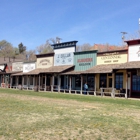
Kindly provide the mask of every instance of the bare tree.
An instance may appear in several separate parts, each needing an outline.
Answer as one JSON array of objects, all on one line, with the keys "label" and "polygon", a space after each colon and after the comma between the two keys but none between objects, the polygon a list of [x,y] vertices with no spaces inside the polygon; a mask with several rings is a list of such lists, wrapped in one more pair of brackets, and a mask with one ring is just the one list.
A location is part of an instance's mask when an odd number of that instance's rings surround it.
[{"label": "bare tree", "polygon": [[53,49],[51,45],[50,41],[53,42],[55,41],[52,39],[48,39],[50,40],[47,40],[45,44],[39,45],[41,46],[36,47],[37,52],[40,54],[48,53],[53,52]]},{"label": "bare tree", "polygon": [[87,51],[91,49],[91,45],[88,43],[86,43],[82,45],[78,45],[77,44],[76,49],[77,52],[82,51]]},{"label": "bare tree", "polygon": [[13,57],[14,55],[14,49],[12,45],[10,45],[12,44],[6,41],[7,40],[4,40],[0,41],[0,56],[9,57]]}]

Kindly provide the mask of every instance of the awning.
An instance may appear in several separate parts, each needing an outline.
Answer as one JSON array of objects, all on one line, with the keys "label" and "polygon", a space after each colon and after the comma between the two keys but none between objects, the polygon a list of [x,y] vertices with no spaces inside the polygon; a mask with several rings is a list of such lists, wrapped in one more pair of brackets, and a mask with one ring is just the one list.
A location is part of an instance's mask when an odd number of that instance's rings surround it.
[{"label": "awning", "polygon": [[12,76],[15,76],[18,75],[16,76],[21,75],[37,75],[41,73],[51,73],[49,74],[54,73],[60,73],[68,70],[74,67],[74,65],[66,65],[64,66],[53,66],[49,68],[38,68],[26,73],[21,72],[23,73],[12,74]]},{"label": "awning", "polygon": [[68,70],[74,67],[74,65],[66,65],[62,66],[53,66],[49,68],[45,69],[42,69],[41,73],[60,73]]},{"label": "awning", "polygon": [[140,69],[140,61],[130,61],[132,62],[128,62],[120,64],[118,68],[117,67],[113,69]]},{"label": "awning", "polygon": [[22,73],[22,71],[9,71],[4,74],[13,74]]},{"label": "awning", "polygon": [[25,75],[36,75],[40,74],[43,69],[39,68],[35,69],[31,71],[24,73],[22,74]]},{"label": "awning", "polygon": [[14,73],[10,75],[12,76],[22,76],[23,74],[23,72],[17,72],[19,73]]},{"label": "awning", "polygon": [[97,65],[81,73],[84,74],[90,74],[103,73],[112,73],[114,68],[118,68],[119,66],[119,64],[106,64],[108,65],[103,64],[101,65]]},{"label": "awning", "polygon": [[81,71],[77,71],[71,70],[73,71],[64,72],[66,73],[61,73],[61,75],[79,75],[83,72]]}]

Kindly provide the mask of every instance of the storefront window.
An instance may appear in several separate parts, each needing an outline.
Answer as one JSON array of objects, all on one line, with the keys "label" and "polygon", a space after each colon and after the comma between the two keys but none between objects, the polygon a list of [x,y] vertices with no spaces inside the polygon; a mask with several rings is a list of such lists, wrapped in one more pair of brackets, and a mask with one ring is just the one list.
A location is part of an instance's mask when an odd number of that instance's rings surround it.
[{"label": "storefront window", "polygon": [[24,85],[27,85],[27,76],[24,76]]},{"label": "storefront window", "polygon": [[19,76],[19,84],[22,84],[22,76]]},{"label": "storefront window", "polygon": [[112,85],[112,78],[109,78],[109,86],[111,89]]},{"label": "storefront window", "polygon": [[140,76],[134,75],[132,75],[132,90],[135,91],[140,91]]},{"label": "storefront window", "polygon": [[123,73],[116,73],[115,78],[115,88],[118,89],[123,88]]},{"label": "storefront window", "polygon": [[81,78],[78,74],[75,78],[75,82],[76,82],[75,86],[77,87],[81,87]]},{"label": "storefront window", "polygon": [[87,83],[89,88],[94,90],[94,75],[88,75],[87,79]]},{"label": "storefront window", "polygon": [[107,75],[108,74],[100,74],[100,86],[101,88],[101,84],[103,81],[106,88]]},{"label": "storefront window", "polygon": [[33,76],[30,76],[30,85],[33,85]]}]

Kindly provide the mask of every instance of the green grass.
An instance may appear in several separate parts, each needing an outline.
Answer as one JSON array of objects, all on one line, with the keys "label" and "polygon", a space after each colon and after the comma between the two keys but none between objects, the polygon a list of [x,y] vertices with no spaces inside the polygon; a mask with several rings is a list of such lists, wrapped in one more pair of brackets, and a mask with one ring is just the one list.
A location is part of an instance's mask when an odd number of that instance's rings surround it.
[{"label": "green grass", "polygon": [[98,97],[81,95],[77,95],[57,93],[41,92],[27,91],[8,89],[0,89],[0,139],[3,140],[40,140],[54,139],[61,140],[96,140],[140,140],[140,100],[135,100],[114,98]]}]

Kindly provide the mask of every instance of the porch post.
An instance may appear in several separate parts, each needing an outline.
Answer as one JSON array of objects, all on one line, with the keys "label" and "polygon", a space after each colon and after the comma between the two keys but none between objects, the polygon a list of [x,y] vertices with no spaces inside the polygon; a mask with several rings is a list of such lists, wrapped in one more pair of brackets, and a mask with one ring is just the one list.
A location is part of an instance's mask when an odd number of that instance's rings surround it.
[{"label": "porch post", "polygon": [[29,76],[27,74],[27,89],[28,91],[29,80]]},{"label": "porch post", "polygon": [[40,92],[40,73],[39,76],[39,85],[38,89]]},{"label": "porch post", "polygon": [[127,92],[128,88],[128,74],[126,69],[126,89],[125,98],[128,98]]},{"label": "porch post", "polygon": [[35,86],[35,74],[33,77],[33,90]]},{"label": "porch post", "polygon": [[11,78],[10,83],[10,88],[12,88],[12,78],[14,77],[10,76],[10,80]]},{"label": "porch post", "polygon": [[52,79],[51,86],[51,92],[53,92],[54,80],[54,75],[52,75]]},{"label": "porch post", "polygon": [[18,87],[18,75],[16,78],[16,90]]},{"label": "porch post", "polygon": [[45,76],[45,82],[44,91],[46,91],[46,73]]},{"label": "porch post", "polygon": [[71,93],[71,76],[69,76],[70,80],[69,78],[70,82],[69,89],[69,93]]},{"label": "porch post", "polygon": [[95,79],[94,82],[95,80],[94,85],[94,96],[96,96],[96,84],[97,78],[96,73],[94,79]]},{"label": "porch post", "polygon": [[114,97],[115,97],[115,95],[114,85],[115,81],[115,75],[113,71],[112,76],[112,94],[111,92],[112,95],[110,96]]},{"label": "porch post", "polygon": [[22,74],[22,90],[24,86],[24,76]]},{"label": "porch post", "polygon": [[83,76],[81,74],[81,93],[82,95],[83,83]]},{"label": "porch post", "polygon": [[60,93],[61,85],[61,75],[59,75],[59,91]]}]

